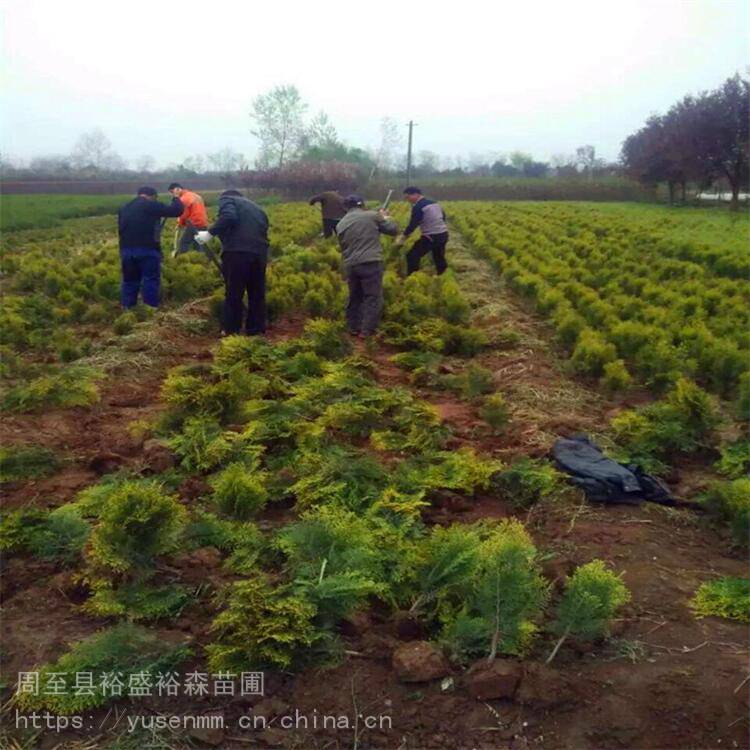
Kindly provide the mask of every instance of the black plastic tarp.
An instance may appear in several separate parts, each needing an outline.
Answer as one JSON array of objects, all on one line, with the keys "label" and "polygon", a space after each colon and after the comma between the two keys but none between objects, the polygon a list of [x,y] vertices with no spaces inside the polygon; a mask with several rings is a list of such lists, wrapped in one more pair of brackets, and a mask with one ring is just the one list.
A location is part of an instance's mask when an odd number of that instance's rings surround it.
[{"label": "black plastic tarp", "polygon": [[559,438],[553,446],[552,455],[559,469],[569,475],[572,482],[583,490],[589,500],[602,503],[622,503],[637,504],[645,500],[670,505],[676,504],[667,488],[660,480],[644,473],[638,466],[621,464],[605,456],[599,447],[584,435],[576,435],[570,438]]}]

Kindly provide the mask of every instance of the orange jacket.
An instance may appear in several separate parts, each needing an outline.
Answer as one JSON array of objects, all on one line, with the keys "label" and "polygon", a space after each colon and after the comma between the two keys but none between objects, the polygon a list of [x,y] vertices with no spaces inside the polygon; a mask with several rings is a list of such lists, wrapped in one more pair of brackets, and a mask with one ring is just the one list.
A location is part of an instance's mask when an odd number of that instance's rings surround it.
[{"label": "orange jacket", "polygon": [[205,229],[208,225],[208,219],[206,209],[202,197],[196,193],[190,191],[184,190],[180,196],[181,201],[185,207],[183,212],[178,221],[178,225],[184,227],[189,222],[198,229]]}]

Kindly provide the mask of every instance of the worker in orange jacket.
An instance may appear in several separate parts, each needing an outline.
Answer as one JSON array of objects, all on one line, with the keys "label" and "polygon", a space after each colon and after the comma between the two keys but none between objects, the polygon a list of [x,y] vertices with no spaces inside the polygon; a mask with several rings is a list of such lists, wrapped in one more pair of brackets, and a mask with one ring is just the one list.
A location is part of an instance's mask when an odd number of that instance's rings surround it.
[{"label": "worker in orange jacket", "polygon": [[208,218],[203,198],[198,194],[184,188],[181,184],[174,182],[169,185],[168,191],[175,197],[179,198],[184,206],[183,214],[178,218],[174,249],[172,255],[174,257],[179,254],[195,249],[200,250],[200,246],[195,241],[196,232],[207,229],[208,223]]}]

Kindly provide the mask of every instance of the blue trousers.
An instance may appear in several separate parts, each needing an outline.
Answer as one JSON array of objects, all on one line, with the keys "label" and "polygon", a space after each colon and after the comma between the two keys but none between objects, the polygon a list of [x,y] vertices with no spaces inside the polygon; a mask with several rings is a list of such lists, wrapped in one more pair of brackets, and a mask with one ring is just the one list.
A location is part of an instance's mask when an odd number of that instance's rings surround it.
[{"label": "blue trousers", "polygon": [[160,276],[161,254],[158,250],[152,249],[124,248],[120,250],[122,275],[121,292],[121,303],[124,308],[129,308],[137,305],[139,292],[142,292],[143,302],[147,305],[158,308],[160,292]]}]

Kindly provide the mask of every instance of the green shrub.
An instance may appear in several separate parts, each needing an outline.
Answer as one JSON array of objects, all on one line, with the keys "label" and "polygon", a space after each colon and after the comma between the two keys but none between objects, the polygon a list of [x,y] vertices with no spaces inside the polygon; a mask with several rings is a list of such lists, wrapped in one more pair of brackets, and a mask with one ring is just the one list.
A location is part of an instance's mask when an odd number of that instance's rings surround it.
[{"label": "green shrub", "polygon": [[714,464],[714,468],[720,473],[730,479],[737,479],[750,474],[750,438],[741,438],[732,443],[724,444],[720,450],[720,459]]},{"label": "green shrub", "polygon": [[319,377],[323,375],[323,362],[320,357],[313,352],[300,352],[289,358],[285,358],[281,364],[282,373],[285,378],[293,382],[310,377]]},{"label": "green shrub", "polygon": [[328,359],[338,359],[348,356],[352,350],[352,344],[344,334],[344,327],[341,323],[320,318],[309,320],[304,327],[303,339],[310,348],[319,356]]},{"label": "green shrub", "polygon": [[176,498],[165,493],[157,481],[125,481],[109,495],[99,517],[99,522],[92,534],[89,553],[90,561],[117,572],[150,567],[156,556],[170,552],[176,548],[186,522],[186,511]]},{"label": "green shrub", "polygon": [[42,477],[54,472],[59,467],[60,462],[53,451],[43,446],[29,445],[8,445],[0,447],[0,483],[12,482]]},{"label": "green shrub", "polygon": [[524,458],[516,461],[508,468],[494,476],[493,484],[517,509],[526,509],[538,502],[558,494],[565,486],[562,476],[547,460]]},{"label": "green shrub", "polygon": [[711,515],[720,522],[729,526],[736,544],[742,547],[748,547],[750,543],[750,478],[744,477],[729,481],[722,481],[713,483],[701,499]]},{"label": "green shrub", "polygon": [[43,376],[11,388],[3,394],[2,409],[13,412],[30,412],[52,407],[60,407],[87,406],[97,401],[100,395],[95,382],[102,377],[101,373],[91,368],[80,366],[70,366],[52,374]]},{"label": "green shrub", "polygon": [[291,488],[291,493],[295,496],[300,507],[324,504],[337,504],[354,511],[361,510],[371,505],[384,489],[387,478],[381,465],[377,460],[363,453],[357,453],[340,446],[332,446],[321,453],[303,453],[296,467],[298,479]]},{"label": "green shrub", "polygon": [[125,335],[132,332],[137,322],[137,318],[133,312],[125,312],[118,316],[113,323],[113,331],[118,335]]},{"label": "green shrub", "polygon": [[494,389],[494,376],[492,372],[486,368],[471,363],[460,375],[451,375],[443,377],[444,382],[447,387],[457,393],[463,398],[468,400],[472,400],[486,394],[491,393]]},{"label": "green shrub", "polygon": [[603,370],[603,376],[601,380],[601,384],[608,392],[613,393],[627,389],[632,384],[632,378],[623,360],[619,359],[605,364]]},{"label": "green shrub", "polygon": [[257,461],[262,449],[251,442],[242,434],[223,430],[217,420],[209,417],[194,417],[186,420],[181,432],[168,440],[169,445],[181,459],[182,466],[188,471],[207,472],[231,460],[241,460],[252,466]]},{"label": "green shrub", "polygon": [[746,372],[739,378],[739,382],[737,404],[737,412],[740,420],[744,422],[750,422],[750,372]]},{"label": "green shrub", "polygon": [[428,603],[436,603],[440,597],[446,597],[455,592],[461,593],[469,588],[479,561],[480,537],[475,529],[457,524],[447,527],[434,526],[430,534],[419,543],[416,549],[416,558],[413,564],[417,595],[411,605],[411,613],[420,612]]},{"label": "green shrub", "polygon": [[659,338],[654,341],[647,343],[639,350],[634,362],[634,370],[650,387],[661,392],[666,388],[673,386],[683,374],[691,374],[695,369],[694,364],[688,359],[674,346],[663,338]]},{"label": "green shrub", "polygon": [[13,512],[4,517],[0,529],[0,549],[7,551],[26,551],[39,558],[51,560],[63,565],[68,565],[77,561],[80,557],[90,533],[90,526],[73,507],[64,505],[50,512],[34,509],[26,509]]},{"label": "green shrub", "polygon": [[721,617],[747,623],[750,622],[750,578],[725,577],[714,581],[702,584],[689,604],[695,615],[699,618],[711,616]]},{"label": "green shrub", "polygon": [[[15,701],[19,709],[24,711],[46,709],[59,714],[76,713],[103,705],[118,697],[111,686],[111,678],[115,673],[127,687],[131,675],[146,673],[144,679],[156,679],[157,674],[170,672],[190,657],[191,652],[185,645],[168,643],[161,634],[152,632],[131,623],[122,623],[113,627],[102,630],[87,638],[74,644],[70,650],[53,663],[39,667],[39,694],[25,693],[17,694]],[[72,682],[75,674],[91,673],[93,687],[90,691],[74,691]],[[52,680],[62,673],[68,681],[66,694],[52,695]],[[109,678],[110,688],[104,681]]]},{"label": "green shrub", "polygon": [[572,355],[572,364],[576,372],[597,377],[603,375],[605,366],[616,360],[617,352],[614,345],[605,341],[603,337],[595,331],[587,328],[581,331]]},{"label": "green shrub", "polygon": [[268,341],[260,337],[251,337],[239,335],[232,335],[222,339],[214,355],[214,365],[217,371],[226,372],[236,365],[241,365],[246,371],[262,371],[267,369],[272,363],[274,359],[274,351]]},{"label": "green shrub", "polygon": [[170,585],[155,587],[148,586],[141,581],[133,582],[116,587],[109,581],[101,579],[94,582],[92,595],[83,605],[83,610],[90,614],[101,617],[124,617],[132,621],[150,621],[178,616],[190,598],[186,587],[178,585]]},{"label": "green shrub", "polygon": [[252,470],[242,463],[231,463],[211,479],[213,490],[213,502],[221,514],[240,520],[246,520],[261,511],[268,501],[268,493],[265,486],[265,474],[256,470]]},{"label": "green shrub", "polygon": [[209,668],[214,672],[238,672],[267,667],[289,669],[321,636],[312,621],[316,613],[314,606],[309,602],[282,589],[274,590],[261,575],[254,578],[236,582],[227,589],[226,607],[214,620],[211,628],[215,640],[206,647]]},{"label": "green shrub", "polygon": [[472,585],[453,609],[444,606],[441,616],[443,622],[442,639],[457,658],[464,658],[484,652],[492,660],[499,653],[520,655],[526,652],[537,629],[536,624],[548,595],[548,587],[539,571],[535,547],[522,524],[514,520],[503,520],[480,545],[478,564]]},{"label": "green shrub", "polygon": [[401,464],[395,478],[403,489],[452,490],[472,494],[479,490],[486,490],[491,486],[493,478],[503,468],[503,464],[496,460],[484,458],[476,454],[471,448],[465,447],[452,451],[440,451],[415,457]]},{"label": "green shrub", "polygon": [[553,320],[557,336],[561,343],[568,347],[573,347],[584,329],[586,328],[586,320],[566,305],[560,305],[553,316]]},{"label": "green shrub", "polygon": [[620,577],[607,569],[604,562],[600,560],[595,560],[578,567],[566,584],[566,588],[557,610],[557,618],[553,629],[561,636],[547,660],[548,663],[553,660],[563,642],[571,635],[586,639],[600,638],[608,634],[610,622],[619,608],[630,600],[630,594]]},{"label": "green shrub", "polygon": [[706,443],[719,421],[719,414],[713,399],[690,380],[680,379],[664,399],[641,408],[623,412],[613,419],[611,424],[617,442],[624,450],[624,454],[620,456],[624,461],[638,463],[648,470],[658,473],[665,471],[664,461],[678,453],[690,453]]},{"label": "green shrub", "polygon": [[506,400],[503,394],[498,392],[486,396],[479,411],[481,418],[490,425],[495,433],[500,433],[506,428],[510,420],[510,415]]}]

